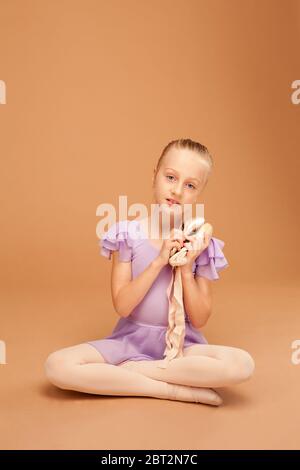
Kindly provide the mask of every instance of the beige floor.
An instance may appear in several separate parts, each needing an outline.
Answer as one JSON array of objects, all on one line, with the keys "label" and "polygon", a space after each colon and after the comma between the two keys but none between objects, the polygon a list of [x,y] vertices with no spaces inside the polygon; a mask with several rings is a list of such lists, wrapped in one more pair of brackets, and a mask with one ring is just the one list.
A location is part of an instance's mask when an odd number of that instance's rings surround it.
[{"label": "beige floor", "polygon": [[0,449],[228,449],[300,449],[299,422],[300,366],[292,363],[292,342],[300,337],[300,309],[299,284],[289,283],[282,285],[230,285],[219,282],[214,285],[214,313],[204,331],[210,343],[231,345],[244,348],[252,354],[256,362],[255,376],[249,381],[234,387],[219,389],[224,399],[224,405],[219,408],[203,405],[140,397],[123,397],[99,396],[59,390],[46,381],[43,371],[43,362],[51,351],[109,334],[118,317],[114,314],[108,296],[100,291],[38,292],[2,292],[0,339],[5,341],[7,352],[7,364],[0,366]]}]

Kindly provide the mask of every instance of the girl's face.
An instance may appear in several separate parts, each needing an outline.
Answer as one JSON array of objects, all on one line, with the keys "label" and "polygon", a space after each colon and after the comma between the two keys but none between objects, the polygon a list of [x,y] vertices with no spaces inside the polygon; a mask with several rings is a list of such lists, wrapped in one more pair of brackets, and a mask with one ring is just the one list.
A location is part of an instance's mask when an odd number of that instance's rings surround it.
[{"label": "girl's face", "polygon": [[168,199],[173,199],[183,208],[183,204],[192,204],[196,203],[199,196],[206,183],[208,174],[207,166],[201,160],[198,153],[187,149],[181,149],[171,148],[163,158],[158,172],[155,177],[156,168],[154,169],[153,184],[153,194],[156,204],[166,204],[166,210],[170,212],[174,212],[174,205],[169,205]]}]

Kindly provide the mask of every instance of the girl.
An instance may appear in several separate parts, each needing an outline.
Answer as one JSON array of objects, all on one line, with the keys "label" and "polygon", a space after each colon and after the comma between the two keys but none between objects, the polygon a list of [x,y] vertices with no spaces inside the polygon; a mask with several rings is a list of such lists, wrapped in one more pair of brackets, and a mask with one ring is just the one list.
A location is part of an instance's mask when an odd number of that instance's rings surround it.
[{"label": "girl", "polygon": [[[45,371],[48,379],[59,388],[101,395],[144,396],[181,401],[220,405],[223,401],[214,388],[240,383],[248,379],[254,371],[254,361],[248,352],[239,348],[210,344],[199,330],[207,323],[212,311],[211,281],[219,279],[217,272],[227,267],[228,263],[222,251],[225,242],[216,238],[207,236],[201,249],[196,250],[196,240],[192,241],[193,249],[188,251],[186,265],[175,268],[181,270],[181,275],[186,323],[183,356],[173,359],[165,369],[158,367],[162,363],[168,319],[168,301],[166,293],[172,274],[172,268],[169,263],[170,252],[175,245],[179,250],[183,244],[182,230],[176,225],[175,204],[195,204],[207,183],[212,166],[212,159],[206,147],[189,139],[180,139],[169,143],[162,152],[155,169],[152,182],[154,201],[161,209],[155,227],[159,236],[157,240],[149,236],[149,226],[153,227],[154,217],[121,221],[113,225],[101,240],[101,254],[112,261],[112,272],[111,283],[113,304],[120,318],[110,336],[65,348],[51,353],[45,363]],[[171,226],[170,238],[165,238],[164,211],[168,212]],[[133,229],[142,234],[142,238],[132,237]]]}]

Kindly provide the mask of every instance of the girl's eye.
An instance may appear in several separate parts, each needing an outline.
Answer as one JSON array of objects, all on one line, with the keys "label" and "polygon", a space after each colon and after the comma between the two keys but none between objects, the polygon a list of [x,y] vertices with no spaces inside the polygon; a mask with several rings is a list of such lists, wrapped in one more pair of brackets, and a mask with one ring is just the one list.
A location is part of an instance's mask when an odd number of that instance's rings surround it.
[{"label": "girl's eye", "polygon": [[[166,175],[166,178],[170,180],[168,181],[172,181],[172,177],[174,180],[174,176],[170,175]],[[196,190],[195,186],[190,183],[187,184],[191,187],[189,188],[194,190],[195,188]]]}]

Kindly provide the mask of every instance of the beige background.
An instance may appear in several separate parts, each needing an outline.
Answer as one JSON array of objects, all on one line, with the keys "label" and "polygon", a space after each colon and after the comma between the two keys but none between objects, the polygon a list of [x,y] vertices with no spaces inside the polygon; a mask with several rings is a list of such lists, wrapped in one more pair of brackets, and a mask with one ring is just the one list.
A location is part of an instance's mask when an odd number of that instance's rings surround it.
[{"label": "beige background", "polygon": [[[7,448],[300,448],[297,432],[300,365],[291,364],[291,341],[300,338],[299,303],[299,139],[300,105],[291,104],[291,83],[299,78],[300,0],[158,1],[0,0],[0,79],[6,82],[8,103],[0,106],[1,192],[1,315],[0,338],[7,343],[7,365],[0,365],[1,397],[0,448]],[[103,202],[118,204],[118,195],[127,195],[129,204],[140,202],[150,204],[152,170],[162,150],[170,140],[186,136],[209,146],[216,166],[203,196],[206,218],[214,227],[214,235],[225,241],[224,253],[231,265],[214,285],[215,312],[204,331],[211,344],[225,344],[246,348],[256,360],[256,373],[250,382],[224,390],[225,405],[220,409],[149,398],[103,397],[60,391],[47,383],[43,374],[43,361],[52,350],[108,335],[118,319],[110,300],[110,263],[99,255],[96,209]],[[156,416],[152,423],[141,434],[141,425]],[[185,430],[177,434],[178,418]]]}]

